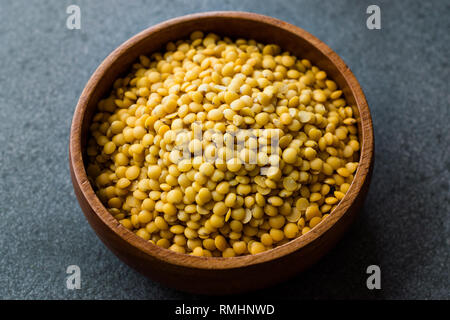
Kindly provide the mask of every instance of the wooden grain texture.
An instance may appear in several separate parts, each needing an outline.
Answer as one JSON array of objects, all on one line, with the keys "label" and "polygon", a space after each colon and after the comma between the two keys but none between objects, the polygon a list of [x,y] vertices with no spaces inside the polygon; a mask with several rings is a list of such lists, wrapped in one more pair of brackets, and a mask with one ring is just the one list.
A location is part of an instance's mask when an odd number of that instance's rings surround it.
[{"label": "wooden grain texture", "polygon": [[[120,46],[107,57],[93,74],[82,93],[75,111],[71,128],[69,153],[71,174],[76,196],[87,219],[101,240],[121,259],[129,265],[144,274],[169,286],[191,292],[215,294],[222,294],[246,291],[265,287],[286,279],[312,265],[334,246],[351,224],[361,207],[368,189],[373,165],[374,145],[372,122],[369,109],[363,93],[356,79],[351,71],[335,52],[322,42],[307,32],[297,27],[273,18],[252,13],[238,12],[209,12],[185,16],[167,21],[152,27],[138,34]],[[311,60],[313,64],[326,71],[330,78],[336,81],[344,93],[349,105],[356,106],[360,139],[362,140],[360,162],[353,183],[344,198],[330,216],[306,234],[290,242],[260,254],[229,258],[196,257],[177,253],[161,248],[142,239],[119,224],[106,209],[97,197],[88,180],[83,160],[89,125],[99,100],[107,94],[116,78],[122,76],[139,56],[161,50],[167,42],[185,38],[194,30],[211,31],[223,36],[249,38],[265,43],[275,43],[299,57]]]}]

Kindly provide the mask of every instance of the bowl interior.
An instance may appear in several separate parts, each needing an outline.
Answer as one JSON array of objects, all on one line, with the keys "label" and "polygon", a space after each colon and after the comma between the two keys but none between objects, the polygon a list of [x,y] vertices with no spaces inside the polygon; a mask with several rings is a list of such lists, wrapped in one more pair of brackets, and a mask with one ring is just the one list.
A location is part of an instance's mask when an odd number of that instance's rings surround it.
[{"label": "bowl interior", "polygon": [[[150,28],[138,34],[123,44],[107,57],[95,72],[82,94],[75,113],[74,122],[81,124],[80,128],[72,128],[71,141],[74,136],[80,138],[71,148],[72,158],[76,152],[82,153],[81,157],[85,160],[84,152],[91,120],[100,99],[104,98],[111,89],[114,81],[129,71],[131,66],[141,54],[150,54],[154,52],[163,51],[167,42],[188,38],[193,31],[200,30],[205,33],[213,32],[221,36],[227,36],[231,38],[239,38],[252,39],[262,43],[274,43],[298,57],[309,59],[313,64],[326,71],[330,78],[334,80],[343,91],[349,105],[356,107],[361,147],[360,168],[365,146],[364,135],[370,135],[369,144],[372,143],[372,131],[370,116],[363,94],[354,76],[342,60],[329,47],[313,36],[299,28],[273,18],[250,13],[234,12],[210,12],[173,19]],[[228,259],[242,262],[236,262],[235,266],[261,262],[287,254],[300,248],[311,242],[325,232],[342,216],[352,203],[344,198],[339,205],[329,217],[314,228],[314,232],[310,232],[283,245],[254,256],[244,256]],[[137,236],[133,235],[137,239],[133,240],[142,250],[150,254],[157,255],[160,250],[167,251],[149,243]],[[368,171],[358,168],[354,181],[348,193],[357,194],[361,188],[363,181],[355,185],[358,176],[364,176]],[[226,258],[216,258],[194,257],[189,256],[189,259],[205,260],[205,268],[224,267],[228,266],[216,264],[210,260],[221,260]],[[108,223],[116,233],[130,232],[116,223],[114,226]],[[83,193],[88,193],[92,199],[93,190],[91,186],[84,185],[82,189]],[[83,172],[75,172],[75,176],[82,175],[83,181],[87,181],[85,167]],[[100,201],[94,194],[95,200],[93,207],[99,208]],[[104,206],[99,215],[108,214]],[[363,110],[365,119],[361,120],[360,111]],[[265,257],[267,252],[272,252],[271,257]],[[118,228],[125,229],[118,232]],[[79,118],[75,121],[77,114]],[[367,108],[367,113],[363,108]],[[125,238],[130,239],[130,235]]]},{"label": "bowl interior", "polygon": [[334,80],[342,90],[350,106],[357,106],[354,94],[341,72],[330,58],[338,57],[334,52],[320,41],[305,31],[301,36],[286,28],[287,22],[280,26],[268,23],[279,20],[254,14],[250,14],[253,18],[231,13],[211,13],[207,15],[202,15],[196,18],[194,14],[192,19],[186,19],[188,16],[171,20],[146,30],[137,35],[125,43],[111,54],[114,59],[107,64],[99,67],[104,73],[102,77],[98,79],[94,90],[87,103],[86,114],[83,120],[83,126],[81,143],[84,150],[87,139],[85,135],[94,113],[98,102],[111,90],[114,81],[128,72],[133,64],[141,54],[148,54],[164,51],[165,45],[169,42],[188,38],[193,31],[200,30],[205,33],[213,32],[223,37],[251,39],[267,44],[273,43],[279,45],[283,50],[288,51],[300,58],[309,59],[313,64],[326,71],[330,78]]}]

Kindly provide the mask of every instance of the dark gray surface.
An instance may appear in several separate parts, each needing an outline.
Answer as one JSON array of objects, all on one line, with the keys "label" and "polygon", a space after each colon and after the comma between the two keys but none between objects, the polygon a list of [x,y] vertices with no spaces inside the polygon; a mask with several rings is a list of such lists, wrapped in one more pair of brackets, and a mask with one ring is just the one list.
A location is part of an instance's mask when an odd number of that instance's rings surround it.
[{"label": "dark gray surface", "polygon": [[[308,272],[275,287],[255,293],[258,297],[297,299],[326,298],[449,299],[449,235],[450,125],[449,69],[450,43],[450,1],[211,1],[12,1],[0,0],[0,299],[158,299],[201,298],[166,288],[145,278],[122,263],[100,242],[84,218],[73,193],[68,170],[68,140],[70,123],[77,100],[91,73],[112,50],[135,33],[164,20],[189,13],[213,10],[242,10],[267,14],[304,28],[325,42],[341,56],[354,72],[365,92],[371,109],[375,128],[376,158],[372,185],[361,217],[335,249]],[[378,264],[382,271],[382,291],[369,291],[365,285],[367,265]],[[382,30],[370,31],[366,28],[366,7],[371,4],[379,4],[382,11]],[[72,264],[80,265],[82,275],[82,290],[71,290],[65,288],[66,267]],[[67,5],[79,4],[82,14],[82,30],[68,30],[65,26]]]}]

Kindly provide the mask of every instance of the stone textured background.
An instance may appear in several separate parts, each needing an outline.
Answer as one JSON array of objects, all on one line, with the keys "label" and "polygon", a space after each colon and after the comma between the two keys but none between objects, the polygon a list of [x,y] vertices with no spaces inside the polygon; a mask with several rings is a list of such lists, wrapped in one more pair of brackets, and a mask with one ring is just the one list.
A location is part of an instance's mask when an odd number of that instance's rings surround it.
[{"label": "stone textured background", "polygon": [[[355,73],[367,96],[374,121],[376,150],[375,168],[371,188],[361,217],[335,249],[309,271],[285,283],[253,294],[259,297],[289,299],[348,298],[381,299],[449,299],[449,277],[450,213],[449,194],[450,168],[449,107],[450,2],[446,1],[255,1],[216,0],[168,1],[14,1],[0,0],[0,299],[149,299],[206,298],[172,290],[145,278],[125,265],[103,246],[84,218],[73,193],[68,170],[68,141],[71,119],[78,98],[89,77],[101,61],[115,48],[131,36],[152,25],[170,18],[190,13],[214,10],[244,10],[270,15],[304,28],[325,42],[341,56]],[[366,290],[366,266],[378,264],[382,271],[382,291]],[[71,290],[65,288],[66,266],[78,264],[82,272],[82,290]],[[382,12],[382,30],[371,31],[366,28],[366,7],[378,3]],[[82,30],[66,30],[66,7],[75,3],[81,7]]]}]

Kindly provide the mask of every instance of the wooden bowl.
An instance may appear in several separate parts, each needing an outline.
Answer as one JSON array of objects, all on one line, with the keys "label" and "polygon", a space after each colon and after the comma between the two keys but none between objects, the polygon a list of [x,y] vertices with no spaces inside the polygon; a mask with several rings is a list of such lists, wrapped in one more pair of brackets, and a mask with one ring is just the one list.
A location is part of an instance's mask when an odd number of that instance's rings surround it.
[{"label": "wooden bowl", "polygon": [[[214,294],[225,294],[257,289],[282,281],[312,265],[336,244],[354,219],[361,207],[368,189],[373,163],[373,150],[374,146],[372,122],[366,99],[355,77],[343,61],[325,44],[307,32],[295,26],[273,18],[252,13],[238,12],[208,12],[180,17],[156,25],[136,35],[121,45],[106,58],[91,77],[82,93],[75,111],[71,128],[70,141],[70,164],[72,180],[77,198],[87,219],[101,240],[121,259],[129,265],[147,276],[171,287],[190,292]],[[360,162],[353,183],[344,198],[330,216],[306,234],[283,245],[259,254],[228,258],[197,257],[172,252],[147,242],[122,226],[106,209],[96,195],[87,177],[84,152],[90,123],[98,102],[102,98],[111,90],[114,80],[127,72],[140,55],[162,50],[167,42],[187,38],[194,30],[211,31],[220,35],[235,38],[239,37],[256,40],[263,43],[275,43],[299,57],[308,59],[320,68],[326,71],[330,78],[336,81],[344,93],[349,105],[356,106],[359,112],[357,116],[361,146]]]}]

